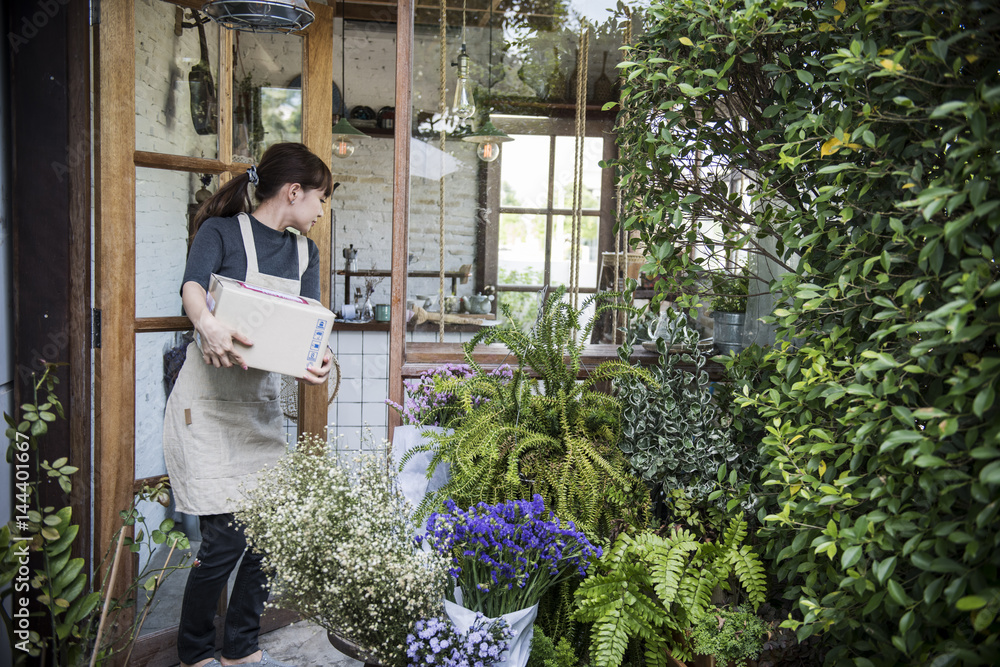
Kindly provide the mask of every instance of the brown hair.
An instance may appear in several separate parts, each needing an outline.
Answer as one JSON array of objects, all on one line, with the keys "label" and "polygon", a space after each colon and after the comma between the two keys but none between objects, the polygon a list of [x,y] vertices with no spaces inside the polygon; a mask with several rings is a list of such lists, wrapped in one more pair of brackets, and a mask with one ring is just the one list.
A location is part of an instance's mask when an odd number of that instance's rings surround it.
[{"label": "brown hair", "polygon": [[[258,180],[253,196],[259,204],[275,196],[286,183],[297,183],[308,189],[323,189],[326,197],[330,197],[334,187],[332,175],[326,164],[302,143],[278,143],[270,146],[265,152],[256,168]],[[252,208],[249,192],[249,174],[245,172],[235,176],[202,204],[195,217],[193,234],[209,217],[231,217],[241,212],[249,212]]]}]

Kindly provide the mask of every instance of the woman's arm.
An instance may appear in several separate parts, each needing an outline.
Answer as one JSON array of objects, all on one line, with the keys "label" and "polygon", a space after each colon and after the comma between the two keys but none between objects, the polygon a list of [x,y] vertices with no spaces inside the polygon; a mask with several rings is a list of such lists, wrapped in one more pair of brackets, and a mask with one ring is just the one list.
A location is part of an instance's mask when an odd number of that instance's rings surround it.
[{"label": "woman's arm", "polygon": [[249,339],[218,321],[209,310],[206,301],[206,291],[198,282],[188,281],[182,285],[182,298],[185,311],[201,338],[201,346],[204,362],[218,367],[230,367],[234,365],[247,369],[243,359],[233,345],[233,340],[250,347],[253,343]]}]

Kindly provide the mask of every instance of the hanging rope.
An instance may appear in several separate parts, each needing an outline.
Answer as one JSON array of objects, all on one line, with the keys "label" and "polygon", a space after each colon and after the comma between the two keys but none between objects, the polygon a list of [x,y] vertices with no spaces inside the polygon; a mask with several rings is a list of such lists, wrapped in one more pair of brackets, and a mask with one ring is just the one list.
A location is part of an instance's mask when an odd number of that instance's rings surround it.
[{"label": "hanging rope", "polygon": [[[628,250],[625,241],[625,232],[622,223],[624,209],[621,188],[616,179],[616,188],[615,192],[616,202],[616,219],[615,250],[614,290],[617,294],[620,290],[619,274],[622,266],[627,267],[627,260]],[[632,19],[630,10],[626,7],[625,12],[626,19],[623,43],[626,47],[631,45],[632,27]],[[615,324],[612,328],[612,345],[618,345],[618,313],[614,317]],[[629,322],[629,313],[625,312],[625,326],[627,329]],[[620,76],[620,85],[624,86],[624,77]],[[622,127],[623,119],[618,119],[618,127]]]},{"label": "hanging rope", "polygon": [[583,168],[584,140],[586,128],[586,105],[589,52],[589,26],[584,22],[580,33],[578,53],[579,61],[576,94],[575,141],[574,175],[573,188],[573,212],[571,238],[570,283],[570,295],[571,303],[575,309],[579,307],[579,286],[582,213]]},{"label": "hanging rope", "polygon": [[[445,326],[444,317],[445,263],[445,174],[444,163],[447,135],[444,120],[447,113],[447,86],[446,82],[447,66],[447,15],[446,0],[440,0],[439,13],[440,61],[439,104],[441,120],[441,127],[439,135],[439,158],[441,162],[441,174],[439,180],[439,287],[438,304],[442,316],[439,320],[438,333],[438,343],[443,342]],[[463,9],[463,40],[464,36],[464,7]]]}]

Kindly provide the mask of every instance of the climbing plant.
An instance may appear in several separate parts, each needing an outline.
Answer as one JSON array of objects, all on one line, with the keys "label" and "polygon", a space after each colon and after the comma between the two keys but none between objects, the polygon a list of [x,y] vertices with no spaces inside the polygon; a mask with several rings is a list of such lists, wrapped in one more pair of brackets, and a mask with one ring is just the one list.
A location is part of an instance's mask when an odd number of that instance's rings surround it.
[{"label": "climbing plant", "polygon": [[[828,665],[993,664],[1000,650],[1000,531],[1000,409],[995,402],[1000,373],[1000,236],[1000,6],[984,0],[903,0],[896,2],[745,0],[666,0],[652,3],[646,15],[648,30],[627,53],[621,112],[626,119],[619,139],[626,228],[636,232],[663,278],[664,290],[698,295],[698,266],[709,253],[748,251],[755,267],[774,269],[776,345],[761,361],[763,373],[746,383],[737,408],[757,415],[764,430],[762,482],[773,493],[761,513],[765,551],[789,598],[798,601],[798,615],[786,622],[802,636],[829,633]],[[728,186],[734,173],[748,185],[745,196]]]}]

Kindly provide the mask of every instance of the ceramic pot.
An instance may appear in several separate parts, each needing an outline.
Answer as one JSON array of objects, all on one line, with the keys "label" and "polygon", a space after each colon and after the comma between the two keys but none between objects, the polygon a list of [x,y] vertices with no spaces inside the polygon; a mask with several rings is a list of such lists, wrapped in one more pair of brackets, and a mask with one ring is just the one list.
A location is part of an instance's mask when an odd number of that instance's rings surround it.
[{"label": "ceramic pot", "polygon": [[494,297],[491,295],[483,295],[479,294],[477,295],[462,297],[462,303],[467,313],[476,314],[486,314],[491,312],[491,303]]}]

